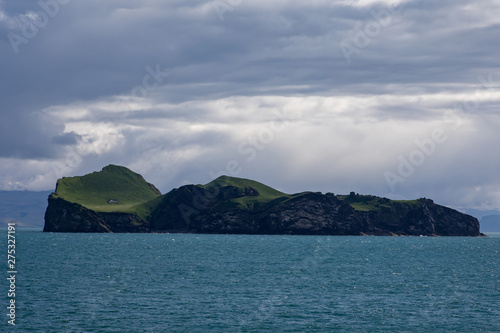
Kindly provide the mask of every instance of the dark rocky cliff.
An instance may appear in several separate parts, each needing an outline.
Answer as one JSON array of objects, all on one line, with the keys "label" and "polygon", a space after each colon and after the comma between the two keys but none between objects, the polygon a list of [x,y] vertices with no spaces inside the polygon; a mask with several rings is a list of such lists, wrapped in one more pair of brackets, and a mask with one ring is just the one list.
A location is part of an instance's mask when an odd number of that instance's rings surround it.
[{"label": "dark rocky cliff", "polygon": [[45,215],[45,219],[44,232],[92,232],[99,233],[122,232],[131,232],[136,233],[145,232],[149,232],[149,223],[135,214],[115,212],[97,212],[76,203],[72,203],[51,194],[48,199],[48,206]]},{"label": "dark rocky cliff", "polygon": [[480,236],[479,223],[476,218],[437,204],[428,199],[420,199],[407,203],[378,198],[386,201],[385,205],[369,210],[357,210],[347,201],[336,196],[317,193],[305,193],[289,198],[281,198],[262,205],[256,205],[249,209],[243,209],[226,201],[201,195],[203,190],[190,185],[175,191],[168,200],[155,211],[150,222],[152,229],[157,231],[203,233],[283,234],[304,235],[376,235],[451,236]]}]

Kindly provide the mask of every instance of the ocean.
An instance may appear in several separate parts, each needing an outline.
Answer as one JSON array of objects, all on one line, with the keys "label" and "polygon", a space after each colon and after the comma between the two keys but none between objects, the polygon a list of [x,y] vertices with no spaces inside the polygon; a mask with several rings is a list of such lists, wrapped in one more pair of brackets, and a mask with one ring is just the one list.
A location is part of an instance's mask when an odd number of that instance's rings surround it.
[{"label": "ocean", "polygon": [[7,233],[4,229],[0,236],[0,248],[4,251],[3,306],[1,332],[300,332],[500,332],[500,234],[491,234],[488,238],[432,237],[280,236],[242,235],[151,234],[89,234],[43,233],[38,230],[16,230],[15,327],[8,323],[9,289],[7,258]]}]

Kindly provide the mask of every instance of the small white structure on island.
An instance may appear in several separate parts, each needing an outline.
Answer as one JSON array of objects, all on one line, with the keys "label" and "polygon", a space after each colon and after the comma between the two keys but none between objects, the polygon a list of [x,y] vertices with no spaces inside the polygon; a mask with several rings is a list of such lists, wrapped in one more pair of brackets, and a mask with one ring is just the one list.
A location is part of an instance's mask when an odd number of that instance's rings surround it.
[{"label": "small white structure on island", "polygon": [[114,199],[109,199],[107,203],[110,204],[118,204],[118,200]]}]

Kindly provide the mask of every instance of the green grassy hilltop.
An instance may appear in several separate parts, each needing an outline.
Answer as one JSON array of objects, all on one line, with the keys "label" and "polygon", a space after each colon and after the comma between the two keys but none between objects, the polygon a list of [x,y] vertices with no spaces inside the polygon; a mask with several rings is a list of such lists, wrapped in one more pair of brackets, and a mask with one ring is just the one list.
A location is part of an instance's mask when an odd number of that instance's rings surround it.
[{"label": "green grassy hilltop", "polygon": [[77,203],[87,208],[97,212],[118,212],[135,213],[142,217],[147,214],[152,204],[146,203],[157,198],[161,195],[160,191],[153,185],[146,182],[142,176],[124,167],[113,165],[108,165],[99,172],[95,172],[83,176],[71,177],[65,177],[58,180],[56,190],[52,195],[64,199],[69,202]]},{"label": "green grassy hilltop", "polygon": [[403,206],[414,208],[418,206],[418,200],[391,200],[386,198],[378,197],[371,195],[361,195],[352,193],[349,195],[339,195],[337,196],[339,199],[347,201],[353,208],[359,211],[372,211],[384,208],[390,209],[394,207]]},{"label": "green grassy hilltop", "polygon": [[278,198],[288,198],[292,196],[281,192],[259,182],[247,179],[225,176],[221,176],[213,181],[201,187],[210,193],[216,191],[225,193],[224,199],[228,199],[244,208],[250,208],[257,204],[266,203]]}]

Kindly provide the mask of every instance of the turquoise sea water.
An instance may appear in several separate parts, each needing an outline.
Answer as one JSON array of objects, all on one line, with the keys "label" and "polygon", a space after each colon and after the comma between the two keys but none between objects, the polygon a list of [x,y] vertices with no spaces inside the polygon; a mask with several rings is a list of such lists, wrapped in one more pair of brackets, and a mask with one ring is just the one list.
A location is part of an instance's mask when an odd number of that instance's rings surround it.
[{"label": "turquoise sea water", "polygon": [[[273,236],[156,234],[63,234],[34,231],[18,231],[16,235],[17,266],[16,285],[16,328],[7,325],[8,287],[6,278],[1,285],[4,314],[0,327],[0,331],[39,332],[500,332],[500,234],[485,238]],[[4,275],[7,276],[7,235],[1,232],[0,247],[5,254]]]}]

